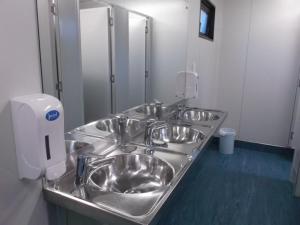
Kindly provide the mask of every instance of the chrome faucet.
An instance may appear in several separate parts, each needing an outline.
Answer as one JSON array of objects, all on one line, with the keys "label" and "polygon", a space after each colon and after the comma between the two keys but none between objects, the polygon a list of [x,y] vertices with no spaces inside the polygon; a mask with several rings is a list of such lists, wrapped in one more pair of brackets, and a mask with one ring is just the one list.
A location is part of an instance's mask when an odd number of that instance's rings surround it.
[{"label": "chrome faucet", "polygon": [[162,107],[163,103],[159,102],[156,102],[155,104],[156,112],[156,116],[158,120],[161,119],[162,115]]},{"label": "chrome faucet", "polygon": [[71,192],[74,196],[82,199],[86,199],[86,195],[84,187],[88,180],[88,175],[91,170],[96,169],[100,162],[101,163],[107,163],[105,162],[111,163],[111,161],[115,159],[113,158],[105,158],[105,156],[98,155],[93,153],[86,153],[78,155],[77,160],[76,168],[75,181],[75,189]]},{"label": "chrome faucet", "polygon": [[118,144],[120,149],[125,153],[130,153],[134,151],[137,147],[133,145],[128,144],[129,140],[129,136],[126,130],[127,128],[128,116],[124,114],[119,114],[114,117],[118,120],[117,127],[117,144]]},{"label": "chrome faucet", "polygon": [[[152,147],[155,145],[156,146],[160,146],[158,145],[153,143],[153,134],[154,130],[159,129],[167,126],[165,121],[157,121],[153,119],[151,119],[147,121],[145,129],[144,142],[148,150],[152,151]],[[165,144],[164,144],[161,146],[165,146]]]},{"label": "chrome faucet", "polygon": [[184,114],[188,111],[192,109],[193,108],[187,107],[184,105],[181,104],[177,105],[177,107],[176,120],[183,120]]},{"label": "chrome faucet", "polygon": [[153,103],[149,103],[149,106],[154,106],[155,108],[155,115],[158,120],[161,118],[162,114],[162,107],[163,103],[156,99],[153,99]]},{"label": "chrome faucet", "polygon": [[[94,166],[92,165],[96,163],[94,162],[99,162],[99,160],[103,161],[105,157],[103,156],[92,153],[86,153],[78,155],[77,159],[76,170],[75,180],[75,184],[77,187],[81,186],[85,184],[87,175],[89,170]],[[95,159],[97,160],[92,160]]]},{"label": "chrome faucet", "polygon": [[127,140],[126,133],[126,125],[128,118],[129,117],[123,114],[119,114],[114,117],[117,118],[118,122],[118,141],[119,145],[123,146],[126,145]]},{"label": "chrome faucet", "polygon": [[184,112],[184,108],[186,108],[181,104],[177,105],[176,121],[177,120],[181,120],[183,116]]},{"label": "chrome faucet", "polygon": [[87,176],[90,171],[94,169],[96,169],[99,164],[107,163],[111,163],[114,159],[115,158],[105,158],[105,156],[96,154],[94,153],[86,153],[78,155],[77,160],[76,170],[75,181],[75,185],[77,186],[81,186],[85,184],[87,180]]},{"label": "chrome faucet", "polygon": [[157,99],[153,99],[153,102],[156,103],[162,103]]}]

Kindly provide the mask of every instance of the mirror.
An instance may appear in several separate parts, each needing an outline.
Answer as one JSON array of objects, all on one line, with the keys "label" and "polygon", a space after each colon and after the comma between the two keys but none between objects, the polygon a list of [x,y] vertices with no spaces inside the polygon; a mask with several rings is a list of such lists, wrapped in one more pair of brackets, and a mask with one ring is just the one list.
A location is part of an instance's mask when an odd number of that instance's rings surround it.
[{"label": "mirror", "polygon": [[[105,113],[118,112],[138,102],[157,99],[168,104],[176,100],[176,76],[179,71],[195,71],[199,76],[198,97],[189,100],[189,104],[195,107],[225,110],[229,113],[224,126],[236,129],[240,139],[280,146],[288,146],[289,143],[295,105],[295,99],[299,77],[299,45],[300,29],[299,25],[300,7],[299,0],[292,0],[287,3],[283,0],[272,1],[272,8],[267,0],[207,0],[112,0],[106,3],[97,1],[61,0],[38,0],[38,17],[44,92],[58,96],[64,103],[66,131],[85,123],[87,114],[85,106],[89,100],[92,111],[98,112],[90,118],[102,117],[97,109],[101,110]],[[97,93],[92,93],[97,97],[90,97],[84,89],[85,78],[81,72],[91,68],[82,63],[81,34],[81,22],[80,13],[86,4],[86,9],[102,5],[110,9],[111,15],[114,19],[111,28],[111,46],[106,47],[113,50],[109,53],[113,67],[105,69],[114,75],[115,82],[107,81],[99,86],[92,82],[88,83],[88,90],[95,86]],[[138,46],[136,41],[129,42],[129,14],[124,12],[138,12],[148,18],[150,26],[146,52],[149,56],[145,65],[148,70],[131,83],[131,78],[129,53],[133,46]],[[99,98],[97,92],[112,98],[112,104],[107,103]],[[135,66],[144,67],[144,63],[130,60]],[[91,49],[96,51],[108,53],[100,46]],[[208,18],[215,13],[215,19]],[[199,33],[206,34],[205,39]],[[269,116],[264,117],[266,111]],[[212,40],[212,27],[214,31]]]},{"label": "mirror", "polygon": [[38,11],[40,39],[43,89],[45,93],[58,97],[63,103],[65,111],[65,126],[67,131],[92,121],[97,120],[111,113],[118,113],[135,106],[157,99],[164,102],[179,100],[175,97],[176,75],[179,71],[184,71],[186,67],[187,22],[188,18],[187,2],[183,0],[115,0],[108,1],[94,0],[53,0],[49,2],[38,0]]},{"label": "mirror", "polygon": [[81,57],[82,68],[84,111],[84,123],[94,121],[111,113],[123,111],[134,106],[143,104],[146,100],[146,76],[148,72],[148,60],[150,53],[147,47],[151,40],[149,36],[150,30],[150,17],[139,13],[133,12],[121,7],[107,4],[97,4],[86,1],[80,4],[80,12],[79,10],[80,23]]}]

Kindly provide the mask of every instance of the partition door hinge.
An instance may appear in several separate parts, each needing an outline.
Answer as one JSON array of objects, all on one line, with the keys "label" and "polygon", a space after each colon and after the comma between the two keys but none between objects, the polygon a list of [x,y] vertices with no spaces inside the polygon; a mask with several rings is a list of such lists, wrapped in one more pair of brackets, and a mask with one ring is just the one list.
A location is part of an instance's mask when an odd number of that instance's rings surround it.
[{"label": "partition door hinge", "polygon": [[110,16],[109,19],[109,25],[112,26],[114,25],[114,21],[113,17]]},{"label": "partition door hinge", "polygon": [[111,75],[110,80],[111,78],[111,83],[115,83],[115,75]]},{"label": "partition door hinge", "polygon": [[50,3],[50,12],[54,15],[56,16],[57,14],[57,5],[54,3]]},{"label": "partition door hinge", "polygon": [[145,73],[145,78],[148,78],[149,76],[149,71],[146,70]]},{"label": "partition door hinge", "polygon": [[148,26],[146,26],[145,29],[145,33],[148,34],[149,30]]},{"label": "partition door hinge", "polygon": [[293,130],[290,134],[290,140],[293,140],[294,138],[294,134]]},{"label": "partition door hinge", "polygon": [[61,81],[59,81],[56,85],[56,87],[57,91],[62,92],[63,90],[63,86]]}]

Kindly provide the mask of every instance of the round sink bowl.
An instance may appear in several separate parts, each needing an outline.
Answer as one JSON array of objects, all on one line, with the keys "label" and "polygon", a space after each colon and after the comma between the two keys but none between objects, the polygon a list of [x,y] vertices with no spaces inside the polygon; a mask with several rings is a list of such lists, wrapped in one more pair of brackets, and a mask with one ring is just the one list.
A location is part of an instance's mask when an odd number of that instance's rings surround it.
[{"label": "round sink bowl", "polygon": [[216,114],[212,112],[208,111],[193,109],[186,111],[185,112],[183,115],[183,119],[187,121],[211,121],[218,120],[220,117]]},{"label": "round sink bowl", "polygon": [[76,153],[84,151],[92,151],[94,150],[94,146],[91,144],[84,142],[72,140],[65,140],[66,151],[68,154],[72,153]]},{"label": "round sink bowl", "polygon": [[[96,125],[96,128],[102,131],[108,132],[109,133],[116,134],[118,135],[120,133],[119,128],[119,123],[117,118],[111,118],[107,119],[99,120]],[[139,120],[131,119],[127,119],[125,125],[125,132],[131,137],[135,136],[139,133],[141,129],[141,125]]]},{"label": "round sink bowl", "polygon": [[[158,110],[157,106],[155,104],[149,103],[151,104],[147,104],[138,108],[135,110],[137,113],[141,113],[146,115],[149,116],[153,116],[157,114]],[[162,111],[165,111],[166,109],[166,107],[162,107]]]},{"label": "round sink bowl", "polygon": [[185,125],[167,125],[167,126],[154,130],[152,137],[154,142],[174,143],[179,144],[187,144],[198,143],[202,141],[205,137],[205,136],[202,132],[195,129],[191,128],[191,126]]},{"label": "round sink bowl", "polygon": [[118,119],[116,118],[110,118],[112,119],[107,119],[99,120],[96,125],[97,129],[111,133],[116,133],[118,130]]},{"label": "round sink bowl", "polygon": [[93,189],[93,191],[121,193],[122,194],[132,194],[152,192],[159,190],[169,185],[174,176],[174,168],[166,162],[158,158],[148,155],[122,154],[120,155],[114,156],[108,159],[107,163],[104,163],[92,171],[88,177],[87,186]]}]

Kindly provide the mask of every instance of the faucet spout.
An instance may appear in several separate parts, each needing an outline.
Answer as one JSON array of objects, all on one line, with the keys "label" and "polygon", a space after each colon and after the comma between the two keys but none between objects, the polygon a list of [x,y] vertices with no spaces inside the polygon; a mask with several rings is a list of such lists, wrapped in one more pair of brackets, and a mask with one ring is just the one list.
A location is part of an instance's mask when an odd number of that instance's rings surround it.
[{"label": "faucet spout", "polygon": [[75,181],[75,185],[78,187],[84,185],[86,181],[86,179],[88,172],[88,167],[92,160],[93,159],[98,159],[102,160],[106,157],[92,153],[86,153],[78,155],[77,159],[76,170]]},{"label": "faucet spout", "polygon": [[162,107],[163,103],[159,102],[157,102],[155,103],[156,111],[156,116],[158,120],[160,120],[162,116]]},{"label": "faucet spout", "polygon": [[185,106],[181,104],[180,103],[177,107],[177,111],[176,118],[177,120],[181,120],[185,119],[183,118],[185,113],[186,112],[192,108],[190,108]]},{"label": "faucet spout", "polygon": [[116,116],[116,117],[118,121],[118,141],[121,146],[127,145],[126,144],[127,140],[126,133],[126,124],[128,120],[128,116],[127,116],[123,114],[120,114]]},{"label": "faucet spout", "polygon": [[85,184],[87,183],[88,177],[89,172],[93,169],[97,168],[97,165],[104,163],[111,163],[111,161],[115,159],[113,158],[105,158],[105,156],[98,155],[93,153],[85,153],[78,155],[77,160],[75,179],[75,187],[72,193],[74,196],[82,199],[86,199]]},{"label": "faucet spout", "polygon": [[144,142],[146,146],[150,149],[152,148],[154,144],[153,141],[153,131],[156,129],[158,129],[166,126],[166,122],[164,121],[156,121],[152,119],[148,120],[146,125],[145,130]]}]

